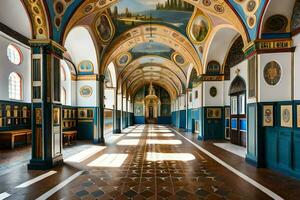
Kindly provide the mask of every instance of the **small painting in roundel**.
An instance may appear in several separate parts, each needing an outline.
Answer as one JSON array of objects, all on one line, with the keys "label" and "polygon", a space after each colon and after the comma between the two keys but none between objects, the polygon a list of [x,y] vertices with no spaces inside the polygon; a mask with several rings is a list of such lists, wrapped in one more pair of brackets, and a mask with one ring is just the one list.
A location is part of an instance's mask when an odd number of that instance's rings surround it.
[{"label": "small painting in roundel", "polygon": [[215,87],[211,87],[210,90],[210,94],[212,97],[216,97],[217,93],[217,88]]},{"label": "small painting in roundel", "polygon": [[271,61],[265,66],[264,71],[264,78],[267,84],[274,86],[275,85],[280,81],[281,75],[281,68],[277,62],[273,61]]}]

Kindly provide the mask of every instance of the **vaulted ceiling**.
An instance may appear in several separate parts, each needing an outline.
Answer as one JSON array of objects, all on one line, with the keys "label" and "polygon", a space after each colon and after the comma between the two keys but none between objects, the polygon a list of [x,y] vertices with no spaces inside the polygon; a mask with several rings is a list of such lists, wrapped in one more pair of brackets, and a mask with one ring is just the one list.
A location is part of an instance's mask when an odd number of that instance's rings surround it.
[{"label": "vaulted ceiling", "polygon": [[[120,92],[122,86],[133,94],[139,86],[153,82],[163,85],[173,97],[185,92],[193,68],[198,76],[206,72],[206,66],[212,61],[216,61],[223,65],[229,49],[236,38],[241,36],[245,46],[261,36],[262,24],[271,16],[275,14],[281,14],[290,19],[293,8],[297,0],[292,0],[281,8],[279,0],[148,0],[47,0],[43,1],[33,0],[11,0],[21,2],[26,8],[32,27],[30,32],[24,32],[24,26],[19,26],[20,32],[30,38],[37,39],[49,38],[59,43],[67,48],[66,56],[77,66],[84,60],[90,61],[94,67],[94,74],[106,74],[106,70],[113,69]],[[5,12],[10,5],[8,4],[0,8],[0,15]],[[279,11],[276,13],[265,11],[270,9]]]}]

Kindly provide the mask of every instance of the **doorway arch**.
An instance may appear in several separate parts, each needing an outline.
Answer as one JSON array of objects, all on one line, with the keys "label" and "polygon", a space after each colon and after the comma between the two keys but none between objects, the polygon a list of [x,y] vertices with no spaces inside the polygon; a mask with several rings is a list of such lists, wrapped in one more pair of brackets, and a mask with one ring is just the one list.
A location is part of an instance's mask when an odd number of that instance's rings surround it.
[{"label": "doorway arch", "polygon": [[247,141],[247,129],[246,102],[246,90],[247,90],[245,81],[241,76],[237,75],[230,85],[229,95],[230,97],[230,139],[231,143],[241,146],[242,146],[246,147]]}]

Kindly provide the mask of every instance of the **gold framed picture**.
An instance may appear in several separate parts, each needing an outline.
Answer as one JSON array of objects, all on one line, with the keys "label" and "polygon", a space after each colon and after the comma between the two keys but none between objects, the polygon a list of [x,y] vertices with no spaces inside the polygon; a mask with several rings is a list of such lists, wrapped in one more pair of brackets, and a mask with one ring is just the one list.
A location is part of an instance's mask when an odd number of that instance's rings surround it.
[{"label": "gold framed picture", "polygon": [[41,125],[42,123],[42,109],[40,108],[36,108],[35,111],[35,122],[37,125]]},{"label": "gold framed picture", "polygon": [[300,128],[300,105],[297,105],[297,128]]},{"label": "gold framed picture", "polygon": [[273,105],[264,105],[263,108],[263,126],[266,127],[273,127],[274,125],[274,114]]},{"label": "gold framed picture", "polygon": [[293,126],[293,116],[292,105],[282,105],[281,108],[281,126],[283,127],[292,128]]},{"label": "gold framed picture", "polygon": [[55,125],[59,125],[60,123],[60,108],[53,108],[53,124]]},{"label": "gold framed picture", "polygon": [[221,117],[221,112],[222,114],[221,109],[222,108],[208,108],[207,111],[207,118],[210,119],[220,119]]}]

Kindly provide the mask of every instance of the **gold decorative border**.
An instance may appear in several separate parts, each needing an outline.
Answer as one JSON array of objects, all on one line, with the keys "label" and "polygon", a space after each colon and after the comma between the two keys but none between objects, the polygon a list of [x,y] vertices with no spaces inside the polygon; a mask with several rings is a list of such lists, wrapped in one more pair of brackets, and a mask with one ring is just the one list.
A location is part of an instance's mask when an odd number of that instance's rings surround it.
[{"label": "gold decorative border", "polygon": [[[131,53],[127,52],[126,52],[122,54],[119,54],[121,55],[117,57],[117,61],[116,61],[118,65],[123,67],[124,66],[128,65],[128,62],[129,64],[132,60],[132,56]],[[121,65],[120,60],[123,56],[127,55],[128,57],[128,61],[124,64],[122,64]]]},{"label": "gold decorative border", "polygon": [[[273,105],[264,105],[263,108],[263,126],[266,127],[273,127],[274,125],[274,112]],[[271,110],[271,116],[272,118],[270,122],[267,122],[266,119],[265,113],[267,110]]]},{"label": "gold decorative border", "polygon": [[[115,28],[113,23],[107,12],[108,11],[100,13],[95,17],[94,23],[94,27],[99,38],[102,42],[106,43],[108,42],[114,37],[115,33]],[[100,33],[98,32],[97,28],[98,20],[104,15],[107,19],[111,30],[111,34],[109,38],[110,39],[105,40],[102,38]]]},{"label": "gold decorative border", "polygon": [[[90,72],[94,73],[94,64],[89,60],[83,60],[77,65],[79,66],[77,66],[79,74],[81,72]],[[82,64],[83,63],[90,63],[92,66],[92,70],[90,71],[85,70],[81,70],[80,67]]]},{"label": "gold decorative border", "polygon": [[[186,65],[187,62],[185,58],[184,59],[184,55],[183,57],[180,53],[177,52],[174,52],[171,56],[173,61],[180,66],[182,66]],[[181,56],[184,60],[184,63],[179,63],[177,62],[175,57],[177,56]]]},{"label": "gold decorative border", "polygon": [[[84,97],[88,97],[92,96],[93,92],[93,88],[90,86],[86,85],[81,87],[80,88],[80,96]],[[90,90],[90,94],[88,95],[83,95],[82,92],[84,89],[89,89]]]},{"label": "gold decorative border", "polygon": [[[188,24],[187,27],[186,31],[188,36],[193,43],[197,45],[199,45],[205,42],[209,36],[211,31],[211,23],[212,25],[211,19],[207,16],[201,11],[197,9],[196,8],[191,18],[190,19]],[[202,41],[198,41],[194,39],[191,33],[192,26],[194,21],[196,17],[199,17],[197,16],[202,16],[207,22],[208,26],[208,30],[207,34],[203,40]]]}]

